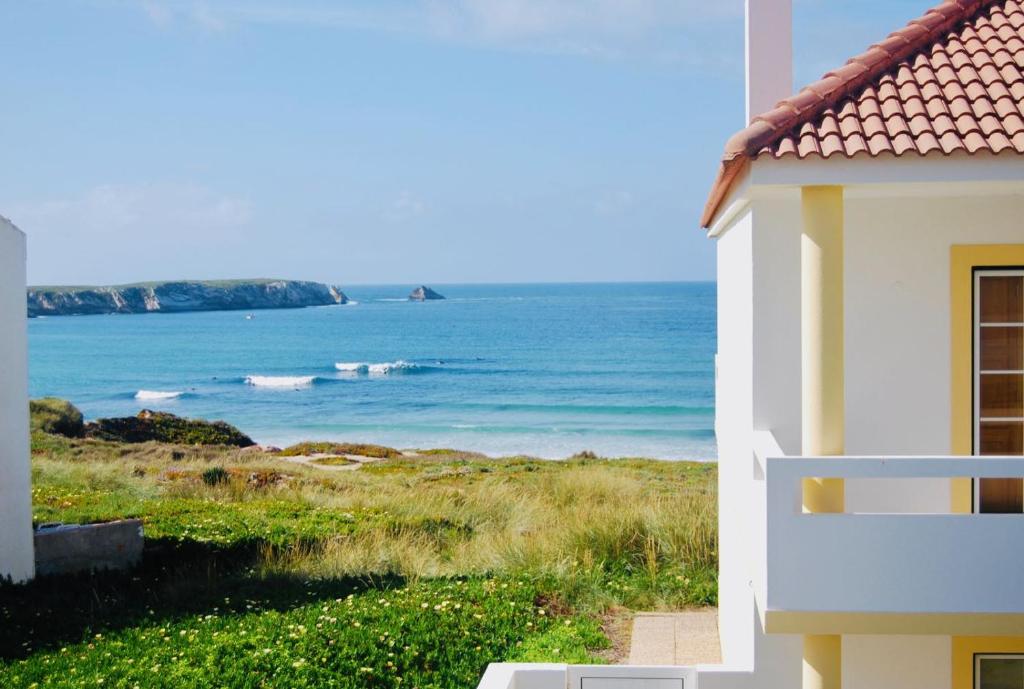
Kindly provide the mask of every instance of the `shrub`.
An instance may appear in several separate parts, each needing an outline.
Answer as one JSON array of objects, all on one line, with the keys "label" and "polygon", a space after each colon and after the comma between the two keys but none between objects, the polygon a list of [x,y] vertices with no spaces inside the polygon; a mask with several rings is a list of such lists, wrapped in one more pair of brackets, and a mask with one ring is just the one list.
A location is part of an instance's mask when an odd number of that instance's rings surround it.
[{"label": "shrub", "polygon": [[211,467],[202,472],[202,479],[205,484],[209,486],[214,486],[228,482],[229,478],[229,474],[227,470],[222,467],[217,466],[215,467]]},{"label": "shrub", "polygon": [[168,413],[143,410],[137,416],[100,419],[85,426],[85,433],[87,437],[110,441],[132,443],[151,441],[192,445],[221,445],[241,447],[248,447],[255,444],[253,440],[234,427],[222,421],[211,422],[198,419],[187,419]]},{"label": "shrub", "polygon": [[50,397],[29,401],[31,430],[70,437],[82,437],[84,430],[83,415],[75,406],[68,401],[56,398]]}]

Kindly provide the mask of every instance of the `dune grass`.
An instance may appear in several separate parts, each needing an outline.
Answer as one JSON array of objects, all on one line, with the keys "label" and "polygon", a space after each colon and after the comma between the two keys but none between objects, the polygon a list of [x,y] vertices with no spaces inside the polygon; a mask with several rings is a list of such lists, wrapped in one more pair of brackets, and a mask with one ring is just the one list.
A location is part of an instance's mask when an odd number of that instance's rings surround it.
[{"label": "dune grass", "polygon": [[[717,567],[715,465],[627,459],[576,459],[554,462],[524,458],[491,459],[449,451],[386,459],[343,473],[293,463],[253,449],[201,448],[144,443],[132,446],[35,434],[33,443],[34,515],[37,522],[142,518],[147,536],[147,559],[139,573],[85,576],[0,591],[0,686],[97,686],[95,676],[106,673],[105,686],[415,686],[426,687],[471,686],[488,661],[520,659],[539,661],[595,661],[605,641],[597,621],[611,609],[674,609],[715,604]],[[60,620],[41,622],[47,611],[61,610]],[[289,624],[306,630],[289,637]]]}]

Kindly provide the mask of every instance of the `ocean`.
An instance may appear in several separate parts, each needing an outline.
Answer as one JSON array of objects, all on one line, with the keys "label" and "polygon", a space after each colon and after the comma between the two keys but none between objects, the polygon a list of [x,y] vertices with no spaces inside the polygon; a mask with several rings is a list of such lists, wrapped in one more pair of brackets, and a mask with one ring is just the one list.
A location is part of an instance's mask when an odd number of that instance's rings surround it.
[{"label": "ocean", "polygon": [[559,459],[587,449],[600,455],[710,460],[715,458],[713,364],[716,347],[715,285],[711,283],[433,285],[447,300],[414,304],[404,300],[411,286],[354,286],[344,290],[354,304],[291,310],[31,318],[29,328],[31,395],[69,398],[89,418],[130,415],[146,407],[191,417],[227,420],[260,442],[281,446],[302,440],[339,440],[377,443],[404,448],[446,447],[498,455],[523,454]]}]

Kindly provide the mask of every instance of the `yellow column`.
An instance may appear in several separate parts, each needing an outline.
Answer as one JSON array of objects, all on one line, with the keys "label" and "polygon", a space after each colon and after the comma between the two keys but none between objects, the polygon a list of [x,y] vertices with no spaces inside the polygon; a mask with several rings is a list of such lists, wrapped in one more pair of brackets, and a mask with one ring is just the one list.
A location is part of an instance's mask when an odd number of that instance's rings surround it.
[{"label": "yellow column", "polygon": [[841,689],[841,635],[805,635],[803,645],[803,689]]},{"label": "yellow column", "polygon": [[[802,193],[803,230],[801,240],[802,454],[811,456],[840,455],[844,452],[844,310],[843,283],[843,188],[838,186],[804,187]],[[842,479],[813,480],[804,490],[805,510],[809,512],[842,512],[844,508]]]},{"label": "yellow column", "polygon": [[[802,450],[804,455],[817,456],[844,454],[844,339],[843,240],[844,218],[843,188],[835,186],[817,186],[802,188],[801,284]],[[841,635],[805,635],[803,645],[803,689],[842,689]],[[804,511],[812,513],[835,513],[844,511],[844,487],[842,478],[804,479]]]}]

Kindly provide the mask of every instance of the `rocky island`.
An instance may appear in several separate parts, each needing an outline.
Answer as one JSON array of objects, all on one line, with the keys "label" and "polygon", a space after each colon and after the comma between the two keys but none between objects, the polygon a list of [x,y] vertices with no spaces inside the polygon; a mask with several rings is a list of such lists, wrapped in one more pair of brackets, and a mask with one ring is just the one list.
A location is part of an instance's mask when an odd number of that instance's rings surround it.
[{"label": "rocky island", "polygon": [[408,297],[409,301],[443,300],[446,298],[429,287],[421,286],[412,291]]},{"label": "rocky island", "polygon": [[29,287],[27,294],[28,317],[91,314],[207,311],[297,308],[348,303],[348,299],[338,287],[316,282],[269,279],[248,280],[154,282],[115,286],[83,287]]}]

